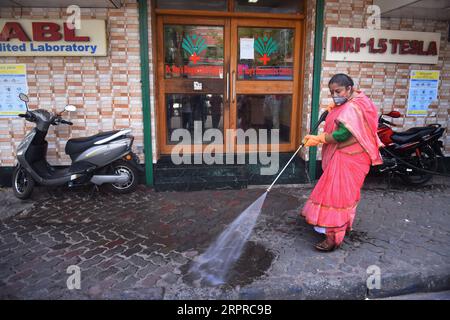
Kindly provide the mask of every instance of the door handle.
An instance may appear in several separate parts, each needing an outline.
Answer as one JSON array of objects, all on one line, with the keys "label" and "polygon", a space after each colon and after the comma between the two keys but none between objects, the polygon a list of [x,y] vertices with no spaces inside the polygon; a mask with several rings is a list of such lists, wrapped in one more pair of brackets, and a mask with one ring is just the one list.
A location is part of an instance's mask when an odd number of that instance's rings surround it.
[{"label": "door handle", "polygon": [[236,99],[236,81],[235,74],[236,74],[235,70],[233,70],[232,75],[232,102],[234,103]]},{"label": "door handle", "polygon": [[230,86],[229,79],[230,81],[229,77],[229,73],[227,71],[226,78],[226,100],[228,103],[229,99],[229,92]]}]

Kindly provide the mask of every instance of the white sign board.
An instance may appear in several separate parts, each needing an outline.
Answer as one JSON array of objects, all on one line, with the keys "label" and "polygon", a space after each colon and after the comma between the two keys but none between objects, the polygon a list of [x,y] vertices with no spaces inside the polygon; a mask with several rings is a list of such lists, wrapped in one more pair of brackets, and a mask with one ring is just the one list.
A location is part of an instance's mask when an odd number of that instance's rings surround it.
[{"label": "white sign board", "polygon": [[66,20],[57,20],[41,19],[37,20],[25,19],[0,19],[0,56],[106,56],[107,52],[106,29],[105,20],[95,19],[81,19],[81,29],[70,28],[72,27],[66,23]]},{"label": "white sign board", "polygon": [[432,102],[437,100],[440,71],[416,70],[412,70],[410,77],[408,100],[407,111],[407,116],[426,116],[428,111],[428,107]]},{"label": "white sign board", "polygon": [[392,63],[431,64],[437,64],[439,55],[440,33],[387,30],[347,28],[327,27],[326,55],[326,60],[333,61],[383,62]]},{"label": "white sign board", "polygon": [[240,59],[242,60],[247,59],[254,60],[254,39],[252,38],[241,38],[240,41]]},{"label": "white sign board", "polygon": [[19,94],[22,93],[27,94],[28,90],[25,64],[0,64],[0,117],[8,117],[15,116],[20,113],[24,113],[26,109],[25,103],[18,98]]}]

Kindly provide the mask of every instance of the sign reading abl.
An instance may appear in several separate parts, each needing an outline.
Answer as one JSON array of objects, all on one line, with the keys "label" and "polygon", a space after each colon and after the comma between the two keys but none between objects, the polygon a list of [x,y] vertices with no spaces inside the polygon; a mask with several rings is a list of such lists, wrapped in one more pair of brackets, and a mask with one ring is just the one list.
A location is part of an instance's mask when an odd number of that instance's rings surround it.
[{"label": "sign reading abl", "polygon": [[0,56],[106,56],[106,32],[104,20],[82,20],[80,29],[73,29],[68,26],[66,22],[62,20],[54,21],[29,20],[25,19],[10,21],[12,20],[0,19]]},{"label": "sign reading abl", "polygon": [[405,63],[434,64],[438,63],[440,33],[402,31],[384,30],[361,29],[345,28],[338,28],[328,27],[326,59],[333,61],[356,61],[379,62]]}]

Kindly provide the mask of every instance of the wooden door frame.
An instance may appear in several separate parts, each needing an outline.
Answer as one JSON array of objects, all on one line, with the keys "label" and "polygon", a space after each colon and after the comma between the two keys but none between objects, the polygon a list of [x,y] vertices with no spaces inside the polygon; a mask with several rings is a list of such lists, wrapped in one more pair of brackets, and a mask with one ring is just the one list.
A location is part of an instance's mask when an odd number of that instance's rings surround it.
[{"label": "wooden door frame", "polygon": [[[284,89],[281,93],[292,94],[292,101],[290,140],[289,144],[279,144],[279,152],[289,152],[294,151],[301,140],[301,133],[303,102],[306,32],[304,15],[271,15],[272,20],[270,26],[266,25],[268,21],[260,19],[268,19],[267,15],[255,14],[247,14],[243,15],[238,13],[214,14],[213,12],[208,16],[204,13],[195,15],[192,10],[184,13],[194,14],[188,17],[181,17],[181,11],[155,9],[153,17],[155,17],[155,44],[153,60],[157,67],[154,70],[156,92],[154,97],[155,101],[157,148],[157,159],[162,154],[169,154],[175,145],[167,145],[167,124],[166,119],[167,111],[165,106],[164,67],[164,56],[163,27],[164,23],[192,25],[217,25],[218,20],[223,22],[224,30],[224,85],[226,86],[226,71],[230,70],[230,79],[233,68],[238,64],[231,65],[233,59],[237,60],[237,56],[231,54],[231,46],[235,45],[231,39],[231,32],[237,32],[237,28],[233,28],[232,23],[239,21],[239,26],[256,26],[260,24],[265,27],[280,27],[288,26],[295,29],[294,44],[294,78],[288,92]],[[223,121],[224,140],[226,136],[225,132],[226,128],[236,128],[231,121],[235,121],[235,117],[236,108],[231,108],[231,102],[225,103],[226,87],[224,91]],[[246,152],[256,151],[254,146],[246,146]],[[257,87],[253,81],[251,89],[255,92]],[[234,19],[247,17],[252,19],[240,20]],[[203,144],[202,150],[208,146]],[[224,149],[225,150],[226,141],[224,141]]]}]

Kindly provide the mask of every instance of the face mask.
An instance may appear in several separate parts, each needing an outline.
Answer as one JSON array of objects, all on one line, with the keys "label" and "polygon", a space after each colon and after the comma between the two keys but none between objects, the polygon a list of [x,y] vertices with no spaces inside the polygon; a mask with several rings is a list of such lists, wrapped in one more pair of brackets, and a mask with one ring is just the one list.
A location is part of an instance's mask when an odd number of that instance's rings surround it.
[{"label": "face mask", "polygon": [[338,96],[334,96],[332,97],[335,104],[335,105],[339,106],[345,103],[348,99],[345,97]]}]

